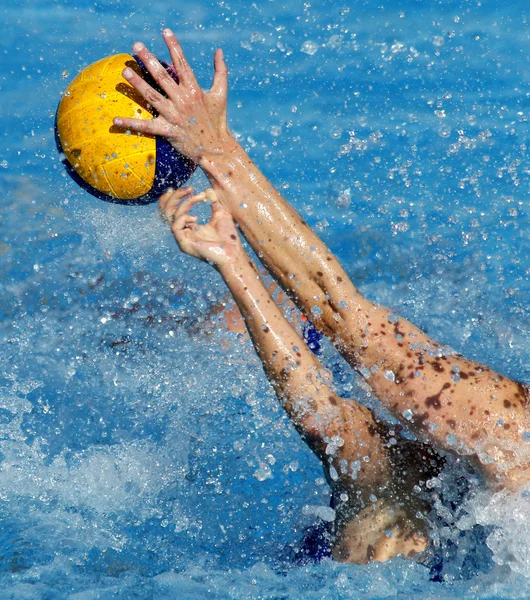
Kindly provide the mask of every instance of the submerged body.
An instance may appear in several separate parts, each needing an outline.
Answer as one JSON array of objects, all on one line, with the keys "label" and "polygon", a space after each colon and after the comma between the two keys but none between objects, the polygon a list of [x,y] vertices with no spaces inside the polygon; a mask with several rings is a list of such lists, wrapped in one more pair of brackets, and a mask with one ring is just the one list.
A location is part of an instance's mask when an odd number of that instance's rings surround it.
[{"label": "submerged body", "polygon": [[[173,232],[184,252],[215,264],[238,304],[266,372],[292,422],[312,450],[320,457],[337,501],[333,555],[336,559],[359,563],[421,553],[429,543],[421,514],[425,508],[415,489],[440,467],[435,448],[465,454],[482,474],[485,482],[496,489],[517,490],[529,483],[530,457],[518,448],[524,432],[530,430],[528,389],[436,342],[412,324],[362,296],[328,248],[264,177],[227,129],[226,117],[227,73],[221,50],[216,51],[214,84],[209,93],[202,92],[172,32],[163,31],[179,81],[177,85],[143,44],[135,44],[134,50],[168,97],[162,96],[131,70],[124,71],[124,76],[160,114],[151,121],[117,118],[114,124],[136,131],[166,138],[174,147],[201,167],[211,182],[214,211],[211,224],[199,227],[187,211],[205,195],[183,199],[190,190],[169,193],[161,199],[161,208],[171,221]],[[335,395],[325,371],[272,301],[255,268],[241,248],[232,218],[271,274],[318,330],[328,336],[345,359],[362,374],[383,405],[419,437],[422,444],[400,438],[361,404]]]}]

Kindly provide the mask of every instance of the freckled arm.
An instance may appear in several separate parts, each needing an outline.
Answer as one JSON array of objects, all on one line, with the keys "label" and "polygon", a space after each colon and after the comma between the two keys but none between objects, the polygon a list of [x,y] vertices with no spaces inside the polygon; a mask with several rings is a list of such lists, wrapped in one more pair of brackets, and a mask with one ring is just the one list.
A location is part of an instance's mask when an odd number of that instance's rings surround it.
[{"label": "freckled arm", "polygon": [[199,164],[207,175],[221,203],[231,214],[262,262],[318,330],[328,335],[349,363],[356,368],[377,365],[380,373],[369,381],[378,395],[387,384],[382,374],[386,370],[398,370],[403,358],[403,345],[396,337],[413,334],[417,341],[429,341],[428,337],[411,324],[402,319],[398,329],[387,319],[392,312],[367,300],[355,287],[337,259],[315,232],[311,230],[294,208],[278,193],[235,140],[226,138],[218,155],[202,155]]},{"label": "freckled arm", "polygon": [[286,202],[235,141],[224,144],[223,152],[213,158],[204,157],[199,164],[207,175],[221,203],[228,209],[261,260],[308,317],[326,334],[334,336],[338,327],[337,318],[347,312],[347,305],[369,304],[359,295],[336,259],[320,238],[310,229],[293,207]]},{"label": "freckled arm", "polygon": [[[317,358],[308,348],[283,315],[270,296],[250,259],[246,256],[236,262],[218,267],[234,298],[244,318],[254,345],[267,375],[288,415],[304,440],[324,463],[327,468],[336,461],[358,459],[369,456],[370,463],[362,462],[357,477],[358,486],[371,489],[367,493],[372,493],[374,485],[379,485],[387,481],[388,475],[387,457],[381,438],[375,435],[379,427],[370,410],[354,401],[342,399],[330,389],[329,373],[325,371]],[[328,444],[333,436],[337,436],[339,445],[334,453],[329,454]]]},{"label": "freckled arm", "polygon": [[377,307],[359,294],[334,256],[319,238],[264,177],[229,131],[226,118],[227,70],[222,51],[216,51],[214,58],[215,73],[212,88],[206,93],[200,88],[174,34],[168,29],[163,32],[179,82],[168,76],[166,70],[142,43],[134,44],[134,50],[167,96],[162,95],[132,71],[124,70],[124,76],[157,111],[158,116],[150,120],[115,118],[115,125],[142,133],[164,137],[177,149],[200,166],[208,177],[221,203],[232,215],[264,264],[316,327],[330,337],[351,364],[357,367],[375,363],[388,369],[397,366],[396,348],[388,343],[379,345],[378,332],[370,330],[376,320],[383,320],[389,311]]},{"label": "freckled arm", "polygon": [[[214,81],[208,93],[201,90],[174,34],[166,29],[164,35],[179,82],[174,80],[142,44],[136,44],[134,50],[167,95],[161,95],[133,72],[124,71],[124,76],[156,109],[158,116],[150,120],[115,118],[115,125],[142,133],[164,137],[176,148],[205,171],[222,205],[230,211],[261,260],[317,328],[329,336],[347,360],[363,374],[369,373],[367,381],[385,405],[402,419],[404,412],[412,414],[411,425],[445,446],[448,436],[455,436],[478,455],[487,453],[485,470],[491,471],[493,477],[505,481],[512,479],[530,480],[530,458],[523,467],[509,457],[517,454],[521,433],[530,429],[528,390],[513,381],[506,380],[475,363],[451,354],[446,365],[438,359],[444,356],[440,346],[406,320],[394,321],[389,310],[367,301],[355,288],[336,259],[325,245],[259,171],[229,131],[226,118],[227,70],[220,49],[214,55]],[[457,382],[451,374],[455,368],[462,374]],[[503,450],[512,443],[514,449]]]},{"label": "freckled arm", "polygon": [[[367,381],[384,404],[411,427],[447,449],[453,448],[452,436],[467,447],[469,452],[482,456],[487,451],[489,464],[482,466],[489,478],[507,482],[504,472],[510,470],[513,453],[498,450],[504,443],[513,444],[529,420],[519,384],[504,378],[482,366],[453,353],[444,359],[444,349],[423,332],[405,319],[395,317],[387,308],[373,304],[360,294],[329,249],[273,187],[240,147],[234,142],[212,162],[205,161],[201,164],[217,193],[219,200],[230,212],[264,264],[318,329],[328,335],[351,365],[368,374]],[[463,377],[454,382],[451,375],[460,371]]]}]

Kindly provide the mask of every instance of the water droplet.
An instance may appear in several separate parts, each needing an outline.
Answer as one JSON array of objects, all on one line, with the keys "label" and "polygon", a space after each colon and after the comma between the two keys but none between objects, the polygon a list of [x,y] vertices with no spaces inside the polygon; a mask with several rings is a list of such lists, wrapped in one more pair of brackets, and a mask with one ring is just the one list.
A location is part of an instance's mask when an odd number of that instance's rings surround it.
[{"label": "water droplet", "polygon": [[333,126],[330,132],[330,136],[335,139],[339,139],[341,136],[343,132],[343,129],[337,126]]},{"label": "water droplet", "polygon": [[301,51],[304,53],[312,56],[318,52],[319,46],[317,43],[308,40],[303,43],[301,47]]},{"label": "water droplet", "polygon": [[359,370],[360,374],[365,378],[369,378],[371,374],[370,370],[366,367],[361,367]]},{"label": "water droplet", "polygon": [[331,48],[335,49],[338,48],[342,45],[343,41],[343,36],[341,35],[332,35],[328,40],[328,41],[326,45]]},{"label": "water droplet", "polygon": [[311,309],[311,313],[316,317],[320,317],[322,314],[322,310],[317,306],[313,306]]},{"label": "water droplet", "polygon": [[383,372],[385,379],[386,379],[391,382],[394,382],[395,380],[395,376],[394,372],[390,370],[387,370]]},{"label": "water droplet", "polygon": [[261,482],[272,478],[272,472],[270,468],[267,464],[263,463],[262,462],[259,469],[255,471],[253,475],[257,480]]}]

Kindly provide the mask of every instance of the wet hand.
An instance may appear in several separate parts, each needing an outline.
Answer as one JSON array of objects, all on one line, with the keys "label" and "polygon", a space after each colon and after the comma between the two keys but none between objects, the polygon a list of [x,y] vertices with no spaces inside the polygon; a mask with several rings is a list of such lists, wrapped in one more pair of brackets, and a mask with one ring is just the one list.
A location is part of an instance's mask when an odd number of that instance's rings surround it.
[{"label": "wet hand", "polygon": [[[220,204],[213,190],[209,189],[198,194],[190,195],[193,188],[189,187],[167,192],[159,199],[159,210],[169,224],[179,247],[182,251],[201,260],[212,263],[217,266],[236,262],[244,253],[236,227],[230,214]],[[197,217],[188,213],[196,203],[211,201],[211,219],[207,224],[197,225]]]},{"label": "wet hand", "polygon": [[153,78],[166,95],[161,94],[130,68],[124,69],[123,76],[138,91],[157,113],[153,119],[145,120],[116,117],[113,122],[116,126],[148,135],[164,137],[181,153],[200,165],[203,160],[211,160],[223,151],[223,147],[233,139],[226,125],[227,79],[227,70],[222,51],[218,48],[214,57],[214,76],[212,88],[207,92],[201,89],[183,53],[180,45],[172,31],[165,28],[163,34],[178,80],[178,84],[149,50],[141,43],[134,43],[133,49]]}]

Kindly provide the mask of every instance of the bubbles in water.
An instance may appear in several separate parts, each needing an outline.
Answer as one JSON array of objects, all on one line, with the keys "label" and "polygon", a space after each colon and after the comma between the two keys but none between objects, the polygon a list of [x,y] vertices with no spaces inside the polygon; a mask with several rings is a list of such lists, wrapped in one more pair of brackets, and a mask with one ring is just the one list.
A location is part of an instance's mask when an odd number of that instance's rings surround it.
[{"label": "bubbles in water", "polygon": [[335,34],[337,35],[331,35],[326,44],[329,47],[335,49],[339,48],[343,43],[343,36],[341,35]]},{"label": "bubbles in water", "polygon": [[271,469],[268,465],[264,463],[260,463],[260,468],[254,472],[254,476],[257,480],[261,482],[266,480],[272,478],[272,473]]},{"label": "bubbles in water", "polygon": [[302,44],[301,48],[301,52],[302,52],[311,56],[315,55],[318,51],[320,46],[316,42],[308,40]]},{"label": "bubbles in water", "polygon": [[303,513],[307,515],[313,515],[321,519],[326,522],[333,522],[336,517],[336,512],[331,508],[327,506],[304,505],[303,509]]}]

